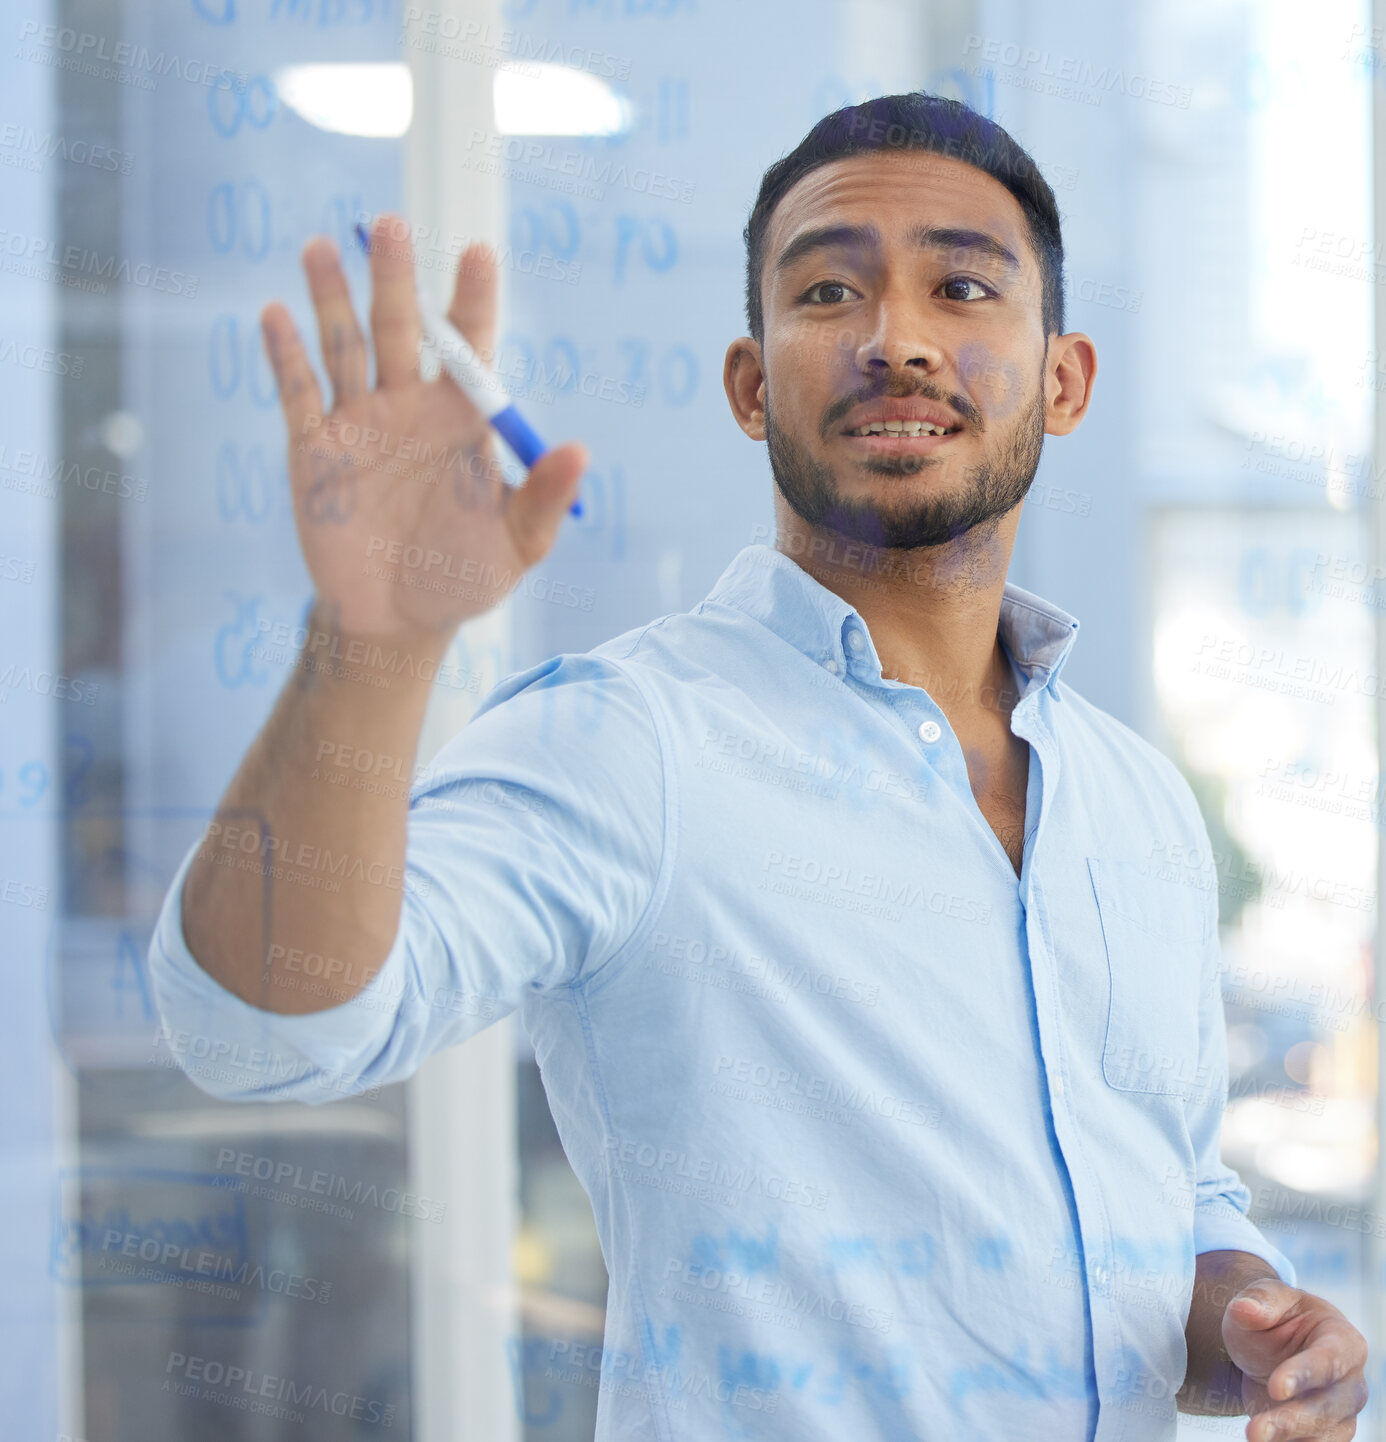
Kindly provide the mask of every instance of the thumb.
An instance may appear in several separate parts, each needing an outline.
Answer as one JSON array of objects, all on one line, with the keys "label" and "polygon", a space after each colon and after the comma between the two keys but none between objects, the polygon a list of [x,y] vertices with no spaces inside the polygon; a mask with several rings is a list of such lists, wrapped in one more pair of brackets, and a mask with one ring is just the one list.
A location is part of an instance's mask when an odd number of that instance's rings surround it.
[{"label": "thumb", "polygon": [[1295,1289],[1271,1279],[1259,1279],[1242,1290],[1228,1304],[1223,1316],[1221,1329],[1224,1345],[1231,1359],[1248,1377],[1264,1381],[1279,1363],[1289,1339],[1280,1326],[1294,1313],[1300,1294]]},{"label": "thumb", "polygon": [[589,452],[581,443],[567,443],[544,453],[530,470],[524,483],[509,493],[509,523],[514,542],[526,567],[534,564],[548,553],[554,543],[561,521],[577,494],[579,481],[589,464]]},{"label": "thumb", "polygon": [[1262,1331],[1276,1325],[1294,1304],[1296,1291],[1266,1277],[1249,1284],[1231,1300],[1225,1314],[1246,1331]]}]

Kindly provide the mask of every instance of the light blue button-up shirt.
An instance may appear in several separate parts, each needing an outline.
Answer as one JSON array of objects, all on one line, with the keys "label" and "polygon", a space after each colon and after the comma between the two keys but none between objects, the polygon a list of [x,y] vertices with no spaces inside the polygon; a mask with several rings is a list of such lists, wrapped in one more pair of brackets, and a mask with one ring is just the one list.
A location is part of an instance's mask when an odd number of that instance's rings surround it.
[{"label": "light blue button-up shirt", "polygon": [[[150,953],[167,1045],[201,1087],[220,1096],[327,1099],[409,1076],[428,1054],[517,1009],[532,1041],[565,1150],[591,1199],[610,1281],[598,1409],[598,1441],[904,1442],[908,1439],[1170,1439],[1187,1356],[1183,1332],[1198,1252],[1230,1248],[1257,1253],[1293,1283],[1293,1268],[1246,1218],[1249,1192],[1218,1157],[1226,1073],[1214,871],[1182,862],[1212,853],[1192,792],[1167,758],[1059,680],[1078,622],[1052,604],[1007,585],[998,630],[1021,692],[1011,727],[1031,748],[1021,877],[975,803],[960,745],[938,703],[923,689],[887,679],[861,614],[772,547],[752,544],[734,558],[704,602],[580,654],[558,656],[500,682],[412,790],[401,930],[381,970],[354,1001],[308,1016],[274,1016],[235,999],[197,967],[181,937],[179,897],[191,850],[169,891]],[[342,862],[299,847],[297,864],[328,874]],[[555,1343],[554,1379],[574,1354]]]}]

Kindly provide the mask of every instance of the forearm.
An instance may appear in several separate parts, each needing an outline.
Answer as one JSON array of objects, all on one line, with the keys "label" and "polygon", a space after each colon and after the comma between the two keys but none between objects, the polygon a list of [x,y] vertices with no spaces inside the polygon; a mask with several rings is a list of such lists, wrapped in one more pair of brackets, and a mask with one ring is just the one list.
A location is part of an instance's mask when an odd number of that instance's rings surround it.
[{"label": "forearm", "polygon": [[1278,1274],[1264,1259],[1249,1253],[1237,1251],[1213,1251],[1197,1256],[1195,1281],[1185,1333],[1188,1356],[1186,1378],[1176,1399],[1180,1411],[1201,1415],[1242,1415],[1246,1410],[1243,1400],[1241,1371],[1229,1358],[1222,1336],[1223,1316],[1230,1301],[1245,1287],[1260,1277],[1278,1278]]},{"label": "forearm", "polygon": [[[183,936],[198,963],[219,983],[248,1003],[279,1013],[307,1013],[345,1002],[365,985],[388,954],[398,929],[402,905],[410,776],[430,689],[429,677],[447,639],[419,634],[370,643],[341,634],[315,609],[308,625],[309,638],[270,717],[237,770],[187,874],[182,901]],[[389,774],[357,788],[355,772],[344,774],[332,758],[364,755]],[[304,988],[303,954],[318,953],[311,990]]]}]

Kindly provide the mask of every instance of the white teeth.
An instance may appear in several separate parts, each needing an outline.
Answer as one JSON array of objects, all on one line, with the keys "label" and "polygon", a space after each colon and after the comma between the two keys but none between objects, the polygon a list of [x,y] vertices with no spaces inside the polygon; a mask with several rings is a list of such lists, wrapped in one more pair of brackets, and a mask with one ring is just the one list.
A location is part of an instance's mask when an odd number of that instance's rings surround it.
[{"label": "white teeth", "polygon": [[911,436],[934,435],[946,434],[946,428],[928,423],[914,422],[886,421],[888,422],[875,422],[852,430],[849,434],[856,436],[883,434]]}]

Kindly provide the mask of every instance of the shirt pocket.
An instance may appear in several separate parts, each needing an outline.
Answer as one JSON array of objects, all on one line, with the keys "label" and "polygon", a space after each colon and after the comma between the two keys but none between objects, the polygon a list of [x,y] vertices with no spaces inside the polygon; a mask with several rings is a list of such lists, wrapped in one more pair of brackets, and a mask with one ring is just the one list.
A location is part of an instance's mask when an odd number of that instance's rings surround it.
[{"label": "shirt pocket", "polygon": [[1208,939],[1210,910],[1202,890],[1149,875],[1134,864],[1088,857],[1088,867],[1097,900],[1108,963],[1110,1002],[1102,1063],[1105,1080],[1115,1089],[1190,1098],[1199,1084],[1199,1016],[1202,968]]}]

